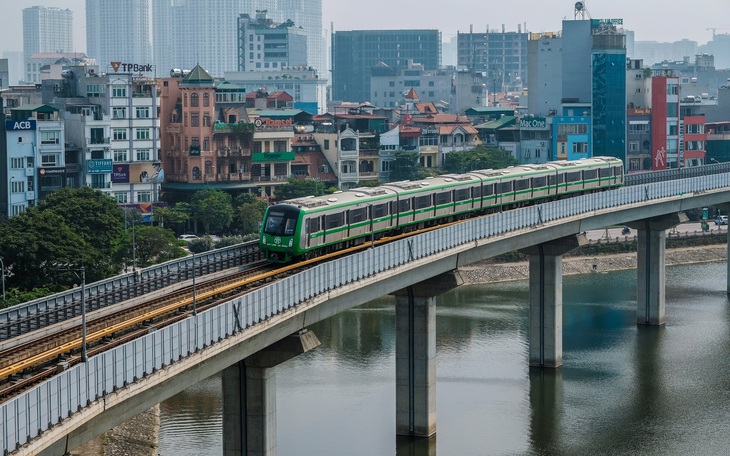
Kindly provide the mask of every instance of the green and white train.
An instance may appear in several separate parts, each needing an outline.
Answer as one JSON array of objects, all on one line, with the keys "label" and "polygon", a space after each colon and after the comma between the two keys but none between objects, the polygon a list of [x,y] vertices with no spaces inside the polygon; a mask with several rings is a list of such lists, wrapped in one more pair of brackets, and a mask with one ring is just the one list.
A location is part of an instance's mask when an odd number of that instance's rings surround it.
[{"label": "green and white train", "polygon": [[458,175],[450,174],[418,181],[393,182],[376,187],[357,188],[321,197],[306,197],[289,200],[267,207],[259,237],[259,245],[268,261],[284,263],[312,257],[390,235],[412,231],[453,221],[537,203],[620,187],[624,182],[624,170],[622,160],[612,157],[595,157],[573,161],[559,161],[536,165],[522,165],[499,170],[481,170]]}]

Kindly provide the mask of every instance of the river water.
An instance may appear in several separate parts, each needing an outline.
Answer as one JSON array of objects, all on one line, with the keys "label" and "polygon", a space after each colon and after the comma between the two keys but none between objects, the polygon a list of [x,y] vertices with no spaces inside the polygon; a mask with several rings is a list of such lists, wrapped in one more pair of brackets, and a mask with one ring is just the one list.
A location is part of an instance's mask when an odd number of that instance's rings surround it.
[{"label": "river water", "polygon": [[[725,263],[669,267],[667,271],[667,322],[665,327],[638,327],[635,323],[636,274],[630,271],[564,277],[564,366],[556,371],[527,368],[528,346],[527,281],[464,286],[437,298],[437,437],[410,441],[395,436],[395,318],[392,298],[381,298],[311,327],[323,344],[315,350],[276,367],[277,449],[280,456],[361,456],[385,455],[412,456],[641,454],[646,455],[728,454],[730,443],[730,305],[726,294]],[[221,455],[221,379],[215,376],[162,403],[159,453],[163,456]]]}]

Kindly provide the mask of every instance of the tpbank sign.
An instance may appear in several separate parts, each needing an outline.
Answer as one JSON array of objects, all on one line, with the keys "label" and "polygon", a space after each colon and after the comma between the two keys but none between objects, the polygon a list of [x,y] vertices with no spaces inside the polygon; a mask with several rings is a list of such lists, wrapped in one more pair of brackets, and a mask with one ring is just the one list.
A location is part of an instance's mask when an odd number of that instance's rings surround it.
[{"label": "tpbank sign", "polygon": [[32,119],[20,121],[10,120],[6,120],[6,131],[27,131],[36,130],[36,120]]}]

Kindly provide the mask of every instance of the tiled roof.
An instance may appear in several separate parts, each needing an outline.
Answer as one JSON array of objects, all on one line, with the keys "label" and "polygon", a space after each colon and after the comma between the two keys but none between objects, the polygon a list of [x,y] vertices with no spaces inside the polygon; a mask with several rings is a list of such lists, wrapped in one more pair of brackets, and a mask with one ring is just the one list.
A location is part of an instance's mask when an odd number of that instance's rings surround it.
[{"label": "tiled roof", "polygon": [[201,84],[208,83],[212,84],[214,81],[212,76],[204,69],[198,64],[187,74],[183,78],[183,83],[190,84]]},{"label": "tiled roof", "polygon": [[418,100],[419,98],[419,97],[414,89],[415,88],[411,88],[407,95],[405,97],[406,99],[413,100]]}]

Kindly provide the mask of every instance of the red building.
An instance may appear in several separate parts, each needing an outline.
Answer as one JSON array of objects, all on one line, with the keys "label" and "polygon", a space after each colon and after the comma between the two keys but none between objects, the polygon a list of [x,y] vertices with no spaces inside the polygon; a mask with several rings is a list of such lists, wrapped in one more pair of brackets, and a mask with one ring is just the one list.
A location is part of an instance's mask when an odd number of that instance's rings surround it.
[{"label": "red building", "polygon": [[702,113],[701,115],[684,116],[683,121],[683,146],[684,151],[683,155],[683,166],[697,166],[705,164],[707,134],[705,132],[705,117]]},{"label": "red building", "polygon": [[681,166],[679,142],[680,135],[679,108],[679,78],[670,76],[653,76],[651,82],[651,100],[652,170],[662,170],[668,168],[675,168]]}]

